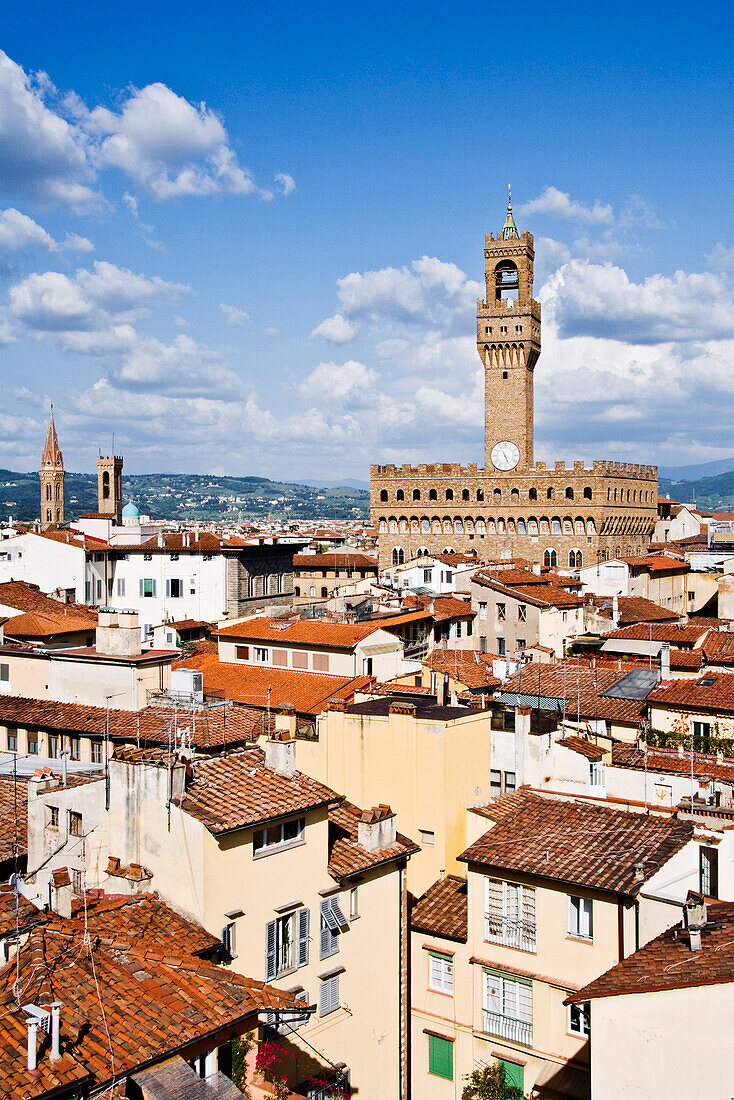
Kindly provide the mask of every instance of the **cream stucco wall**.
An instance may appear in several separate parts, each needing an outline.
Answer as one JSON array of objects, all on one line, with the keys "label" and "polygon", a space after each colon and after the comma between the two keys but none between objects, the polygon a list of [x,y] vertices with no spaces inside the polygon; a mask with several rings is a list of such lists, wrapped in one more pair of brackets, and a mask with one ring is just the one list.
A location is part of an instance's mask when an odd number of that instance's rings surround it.
[{"label": "cream stucco wall", "polygon": [[106,707],[108,696],[114,709],[138,710],[147,704],[149,693],[169,689],[172,654],[169,662],[154,664],[142,664],[104,659],[96,660],[75,659],[63,651],[53,651],[47,655],[26,652],[18,654],[7,648],[0,656],[0,660],[9,665],[9,680],[4,683],[5,693],[28,698],[47,699],[100,707]]}]

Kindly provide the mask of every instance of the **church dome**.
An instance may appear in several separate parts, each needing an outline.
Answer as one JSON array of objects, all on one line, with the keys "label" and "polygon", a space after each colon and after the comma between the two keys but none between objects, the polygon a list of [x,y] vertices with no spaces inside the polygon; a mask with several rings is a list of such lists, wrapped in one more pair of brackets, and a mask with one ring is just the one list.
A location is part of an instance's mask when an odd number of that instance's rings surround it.
[{"label": "church dome", "polygon": [[138,518],[140,515],[140,509],[131,501],[130,501],[122,508],[122,518]]}]

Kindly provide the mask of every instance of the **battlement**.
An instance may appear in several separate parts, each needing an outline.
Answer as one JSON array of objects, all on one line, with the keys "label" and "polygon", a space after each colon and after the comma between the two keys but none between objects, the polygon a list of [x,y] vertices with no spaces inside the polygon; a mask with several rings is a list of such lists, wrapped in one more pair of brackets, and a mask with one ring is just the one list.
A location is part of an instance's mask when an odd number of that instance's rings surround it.
[{"label": "battlement", "polygon": [[394,479],[443,478],[447,477],[464,478],[486,477],[494,481],[514,478],[518,479],[539,474],[552,475],[587,475],[632,478],[657,481],[657,466],[602,460],[594,460],[589,467],[580,459],[567,466],[562,460],[549,467],[542,461],[536,462],[533,467],[523,470],[516,470],[501,474],[478,467],[476,463],[465,465],[457,463],[428,463],[415,466],[407,464],[370,465],[370,479]]},{"label": "battlement", "polygon": [[520,298],[512,299],[508,298],[489,302],[482,299],[477,299],[477,317],[491,316],[495,317],[500,314],[505,315],[525,315],[529,313],[540,322],[541,315],[541,305],[536,299],[530,298],[524,299]]},{"label": "battlement", "polygon": [[508,250],[513,247],[517,248],[519,243],[523,243],[528,245],[532,248],[534,244],[534,237],[529,231],[523,230],[519,235],[519,239],[514,237],[507,240],[503,239],[500,232],[496,237],[493,233],[485,234],[485,248],[491,245],[496,249],[499,246]]}]

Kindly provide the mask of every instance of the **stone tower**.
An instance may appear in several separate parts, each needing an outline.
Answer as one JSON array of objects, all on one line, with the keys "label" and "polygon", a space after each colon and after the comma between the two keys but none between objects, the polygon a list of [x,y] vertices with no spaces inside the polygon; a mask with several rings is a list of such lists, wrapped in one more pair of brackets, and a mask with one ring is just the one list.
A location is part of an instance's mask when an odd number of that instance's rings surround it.
[{"label": "stone tower", "polygon": [[54,423],[52,406],[46,441],[42,457],[41,467],[39,471],[41,500],[41,509],[40,514],[42,530],[64,523],[64,475],[63,458],[58,441]]},{"label": "stone tower", "polygon": [[490,234],[485,236],[486,300],[477,302],[477,349],[485,369],[485,467],[488,473],[533,467],[533,370],[540,355],[541,305],[532,298],[534,249],[532,235],[526,231],[519,233],[514,221],[510,196],[505,223],[497,238]]},{"label": "stone tower", "polygon": [[123,460],[121,456],[99,456],[97,460],[98,482],[98,512],[102,515],[116,518],[118,523],[122,523],[122,490],[121,483]]}]

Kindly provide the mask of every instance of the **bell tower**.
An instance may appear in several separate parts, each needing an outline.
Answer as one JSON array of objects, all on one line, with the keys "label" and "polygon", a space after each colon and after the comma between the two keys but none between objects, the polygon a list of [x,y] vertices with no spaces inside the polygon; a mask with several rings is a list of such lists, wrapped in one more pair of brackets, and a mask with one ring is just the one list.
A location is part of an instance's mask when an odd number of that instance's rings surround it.
[{"label": "bell tower", "polygon": [[53,406],[51,406],[49,425],[39,473],[40,483],[41,507],[40,514],[42,531],[64,523],[64,480],[65,474],[62,455],[56,433],[53,415]]},{"label": "bell tower", "polygon": [[485,470],[507,472],[516,468],[533,467],[533,370],[540,354],[541,308],[532,296],[534,249],[533,235],[526,231],[519,233],[514,220],[510,195],[504,226],[498,235],[488,234],[485,238],[486,300],[477,302],[477,349],[485,370]]},{"label": "bell tower", "polygon": [[122,490],[121,483],[123,460],[121,456],[100,456],[97,459],[98,485],[98,511],[100,515],[116,518],[118,524],[122,523]]}]

